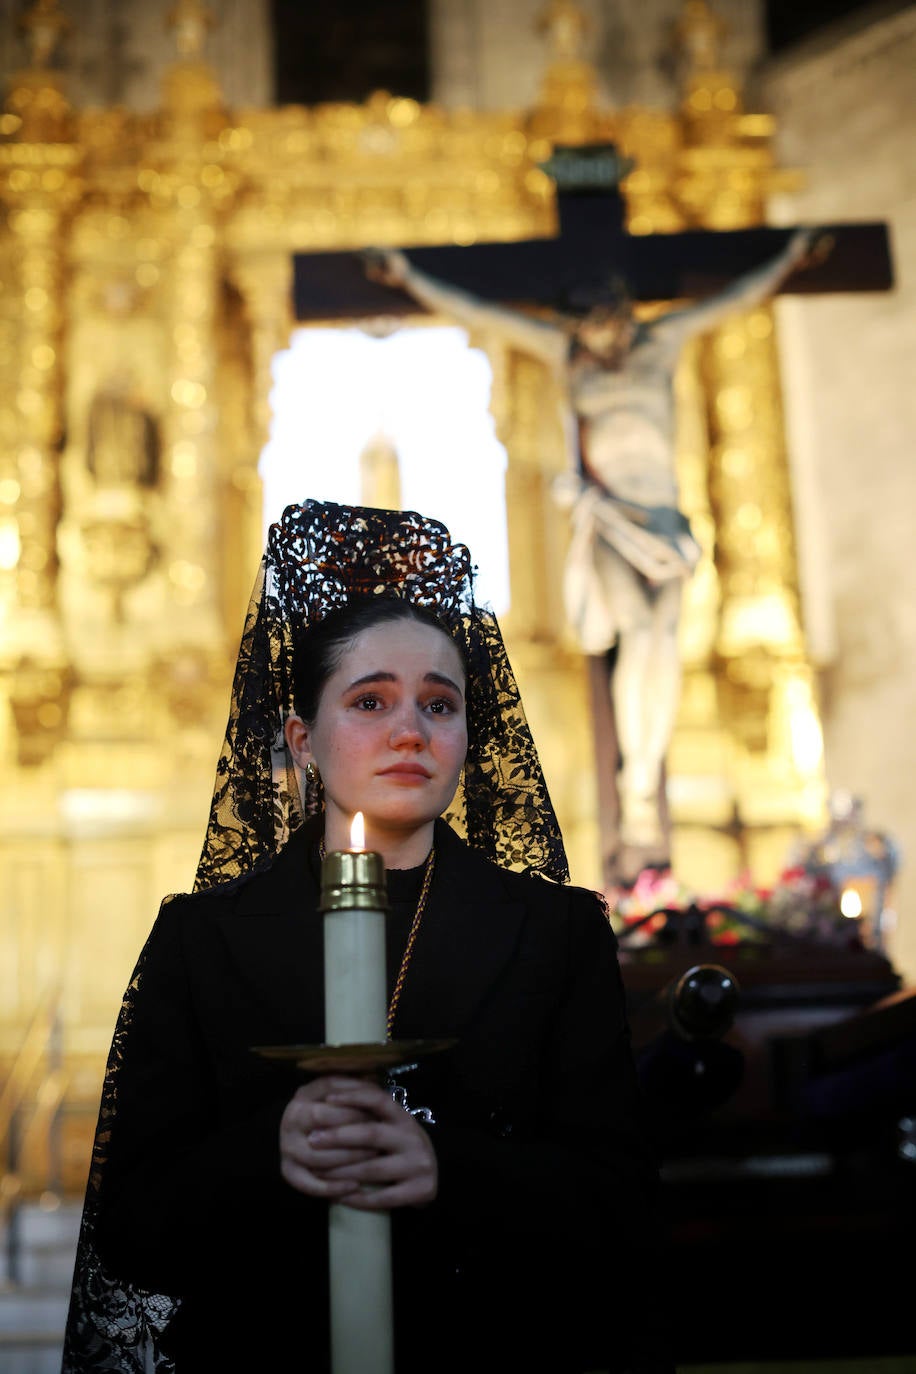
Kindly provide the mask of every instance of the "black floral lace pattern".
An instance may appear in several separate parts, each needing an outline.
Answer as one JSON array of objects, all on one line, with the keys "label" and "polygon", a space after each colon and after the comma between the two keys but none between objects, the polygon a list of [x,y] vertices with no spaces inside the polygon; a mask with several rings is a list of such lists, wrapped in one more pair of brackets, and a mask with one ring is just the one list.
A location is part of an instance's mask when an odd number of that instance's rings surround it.
[{"label": "black floral lace pattern", "polygon": [[117,1103],[118,1075],[130,1026],[133,1004],[142,976],[145,948],[141,953],[122,1002],[107,1063],[78,1245],[63,1352],[62,1374],[171,1374],[175,1364],[161,1348],[161,1336],[177,1309],[177,1301],[165,1295],[143,1291],[107,1272],[94,1246],[99,1195]]},{"label": "black floral lace pattern", "polygon": [[496,618],[473,600],[473,566],[467,547],[453,544],[446,526],[413,512],[392,512],[311,502],[289,507],[271,530],[247,617],[237,663],[229,722],[218,766],[213,800],[196,886],[208,886],[249,871],[274,855],[305,816],[321,808],[320,790],[314,787],[304,797],[283,736],[283,723],[293,707],[292,664],[295,635],[356,596],[397,595],[436,613],[461,646],[469,667],[467,711],[470,750],[451,820],[465,833],[469,843],[507,867],[567,881],[568,871],[561,836]]},{"label": "black floral lace pattern", "polygon": [[[232,689],[228,724],[218,763],[208,826],[194,886],[198,890],[230,881],[270,863],[294,831],[323,805],[320,784],[301,781],[286,746],[282,727],[293,706],[293,649],[295,640],[327,614],[360,595],[399,596],[436,613],[461,648],[468,666],[467,700],[468,752],[458,793],[447,818],[470,845],[505,867],[566,883],[569,875],[563,842],[496,617],[473,599],[474,570],[468,548],[453,543],[445,525],[412,512],[393,512],[309,501],[289,507],[271,528],[244,625]],[[139,1291],[104,1271],[94,1245],[95,1221],[112,1123],[117,1111],[118,1073],[143,968],[142,953],[118,1019],[105,1079],[70,1306],[62,1374],[108,1373],[170,1374],[174,1367],[159,1340],[177,1306],[174,1298]]]}]

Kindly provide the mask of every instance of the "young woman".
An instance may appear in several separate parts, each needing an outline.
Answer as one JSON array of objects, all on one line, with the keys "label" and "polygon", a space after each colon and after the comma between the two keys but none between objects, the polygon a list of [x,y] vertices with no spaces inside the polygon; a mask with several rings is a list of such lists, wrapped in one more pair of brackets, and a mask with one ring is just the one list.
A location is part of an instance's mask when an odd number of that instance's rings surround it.
[{"label": "young woman", "polygon": [[[470,558],[439,523],[417,516],[309,503],[288,509],[271,534],[240,652],[229,725],[195,893],[164,902],[125,999],[105,1089],[68,1327],[65,1370],[327,1370],[329,1366],[327,1252],[328,1204],[391,1213],[393,1232],[397,1374],[519,1371],[670,1371],[645,1297],[657,1284],[656,1167],[644,1140],[613,931],[595,894],[568,885],[562,844],[495,618],[474,602]],[[336,1073],[307,1079],[252,1052],[252,1046],[321,1043],[325,1016],[319,882],[323,852],[348,847],[350,819],[363,811],[367,846],[383,854],[391,909],[386,925],[390,1037],[450,1039],[454,1048],[425,1058],[403,1078],[410,1107],[376,1080]]]}]

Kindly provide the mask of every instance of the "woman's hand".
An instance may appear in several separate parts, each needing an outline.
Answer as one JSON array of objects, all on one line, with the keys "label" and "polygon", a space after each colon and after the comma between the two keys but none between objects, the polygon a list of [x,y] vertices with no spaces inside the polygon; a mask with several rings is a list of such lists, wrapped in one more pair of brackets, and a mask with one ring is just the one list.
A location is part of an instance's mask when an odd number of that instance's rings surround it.
[{"label": "woman's hand", "polygon": [[337,1076],[319,1078],[298,1089],[285,1110],[280,1127],[281,1172],[287,1183],[303,1193],[368,1211],[384,1211],[395,1207],[425,1205],[437,1195],[438,1169],[434,1148],[422,1127],[376,1083],[367,1080]]}]

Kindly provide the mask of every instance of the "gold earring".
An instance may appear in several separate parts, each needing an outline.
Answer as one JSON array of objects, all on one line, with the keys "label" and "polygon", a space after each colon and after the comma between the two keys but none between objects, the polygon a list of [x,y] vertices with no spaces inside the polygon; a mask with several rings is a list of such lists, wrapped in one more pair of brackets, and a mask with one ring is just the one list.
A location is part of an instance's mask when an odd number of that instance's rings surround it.
[{"label": "gold earring", "polygon": [[320,775],[317,766],[310,760],[306,765],[305,769],[306,777],[311,784],[317,784],[320,780]]}]

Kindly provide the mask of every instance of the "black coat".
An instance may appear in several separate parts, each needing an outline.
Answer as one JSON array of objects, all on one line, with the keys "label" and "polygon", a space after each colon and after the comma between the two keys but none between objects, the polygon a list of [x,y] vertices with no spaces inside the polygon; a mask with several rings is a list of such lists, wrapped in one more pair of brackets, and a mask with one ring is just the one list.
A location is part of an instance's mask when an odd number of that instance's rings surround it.
[{"label": "black coat", "polygon": [[[644,1139],[613,931],[593,893],[503,871],[470,849],[440,821],[434,879],[399,1006],[397,1038],[456,1037],[456,1048],[427,1058],[406,1079],[412,1104],[429,1106],[441,1181],[432,1205],[394,1214],[397,1371],[487,1371],[666,1370],[642,1299],[657,1286],[656,1167]],[[121,1068],[109,1159],[102,1185],[98,1244],[109,1266],[135,1284],[183,1298],[169,1337],[180,1371],[298,1368],[319,1374],[327,1368],[326,1204],[297,1193],[280,1178],[278,1144],[279,1121],[298,1079],[252,1053],[251,1046],[323,1041],[323,935],[312,834],[300,830],[270,867],[229,885],[164,902],[148,942]]]}]

